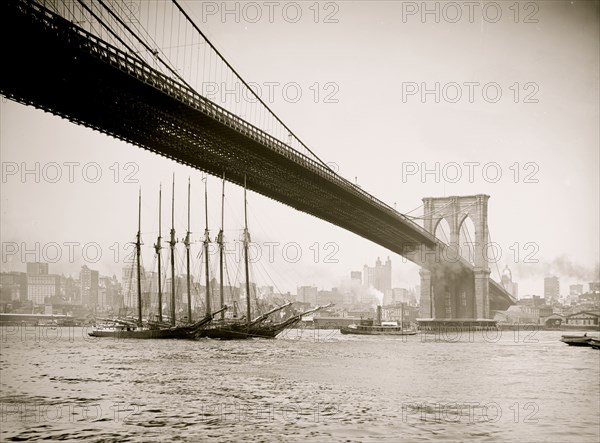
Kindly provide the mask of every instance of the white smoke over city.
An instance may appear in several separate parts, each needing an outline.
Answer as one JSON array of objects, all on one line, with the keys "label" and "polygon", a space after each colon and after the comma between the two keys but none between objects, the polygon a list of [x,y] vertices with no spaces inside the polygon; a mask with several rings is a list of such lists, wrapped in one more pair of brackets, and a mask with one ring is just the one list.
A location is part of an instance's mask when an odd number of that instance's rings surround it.
[{"label": "white smoke over city", "polygon": [[600,265],[598,262],[594,265],[582,265],[574,262],[566,255],[562,255],[551,261],[543,261],[539,263],[518,263],[516,266],[516,272],[519,278],[541,278],[549,276],[554,276],[570,278],[582,282],[600,281]]},{"label": "white smoke over city", "polygon": [[374,301],[374,305],[372,306],[376,307],[378,305],[383,305],[384,293],[371,286],[369,286],[368,290],[367,288],[367,293],[372,296],[373,296]]}]

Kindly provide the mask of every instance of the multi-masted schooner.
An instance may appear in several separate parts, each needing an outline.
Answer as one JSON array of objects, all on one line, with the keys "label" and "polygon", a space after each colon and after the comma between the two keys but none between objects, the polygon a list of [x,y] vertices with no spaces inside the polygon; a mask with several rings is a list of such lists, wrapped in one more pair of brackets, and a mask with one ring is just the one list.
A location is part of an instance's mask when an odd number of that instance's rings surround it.
[{"label": "multi-masted schooner", "polygon": [[175,189],[173,180],[172,213],[172,227],[170,232],[171,266],[171,286],[170,315],[169,322],[164,321],[162,311],[161,253],[161,239],[162,219],[161,215],[162,203],[162,187],[159,191],[159,228],[157,242],[154,247],[157,256],[158,268],[158,312],[157,319],[144,322],[142,316],[141,265],[141,190],[138,197],[138,230],[135,244],[136,252],[137,304],[138,317],[137,321],[122,319],[113,319],[94,329],[89,335],[96,337],[108,337],[146,339],[189,339],[194,338],[198,330],[213,320],[214,316],[228,309],[223,305],[219,310],[213,313],[208,308],[205,316],[196,322],[192,322],[190,272],[190,184],[188,180],[188,228],[186,236],[183,242],[186,248],[187,276],[187,291],[188,313],[186,323],[177,325],[176,321],[175,300],[175,248],[176,242],[174,224],[174,195]]},{"label": "multi-masted schooner", "polygon": [[[138,317],[136,321],[125,319],[110,319],[110,326],[104,325],[96,328],[88,335],[96,337],[107,337],[153,339],[197,339],[201,338],[224,339],[245,339],[254,337],[273,338],[285,329],[290,328],[301,320],[303,316],[330,306],[319,306],[276,323],[269,320],[269,316],[291,305],[290,301],[252,319],[248,249],[251,241],[248,229],[247,210],[247,190],[244,178],[244,220],[243,243],[245,275],[246,314],[239,318],[235,312],[237,307],[234,303],[234,318],[226,318],[224,314],[228,308],[224,299],[224,236],[223,232],[224,216],[225,178],[222,178],[221,227],[216,239],[219,249],[219,280],[220,308],[213,311],[211,300],[211,285],[209,273],[209,247],[211,242],[209,233],[208,220],[207,186],[205,181],[205,228],[203,244],[205,271],[205,315],[200,319],[192,323],[190,267],[190,185],[188,181],[188,229],[183,243],[186,249],[187,279],[187,315],[186,322],[177,324],[175,304],[175,248],[177,241],[175,236],[174,219],[174,199],[175,187],[173,178],[172,212],[172,226],[170,232],[170,264],[171,278],[170,311],[167,322],[163,315],[162,273],[161,269],[162,187],[159,191],[159,229],[157,241],[154,246],[158,265],[158,312],[156,318],[144,321],[142,317],[141,266],[141,190],[139,194],[138,229],[135,243],[136,251],[137,285],[137,305]],[[214,320],[220,313],[220,318]]]}]

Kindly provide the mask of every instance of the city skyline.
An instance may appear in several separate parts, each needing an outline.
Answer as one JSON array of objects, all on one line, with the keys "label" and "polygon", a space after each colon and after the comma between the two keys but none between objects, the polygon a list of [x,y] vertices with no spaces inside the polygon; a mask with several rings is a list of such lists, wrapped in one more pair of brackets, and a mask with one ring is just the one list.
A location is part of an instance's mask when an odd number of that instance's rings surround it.
[{"label": "city skyline", "polygon": [[[384,264],[378,256],[373,266],[365,265],[361,271],[348,271],[346,277],[339,281],[337,285],[325,286],[320,286],[305,282],[299,282],[296,287],[291,290],[282,291],[275,286],[270,286],[264,282],[251,281],[251,285],[264,288],[269,287],[273,289],[275,294],[285,295],[287,293],[298,296],[304,288],[313,288],[319,291],[335,290],[352,291],[357,278],[359,285],[382,302],[387,302],[388,298],[395,297],[393,291],[400,289],[414,291],[420,285],[410,286],[394,283],[391,278],[392,263],[388,256]],[[574,284],[561,283],[560,277],[553,275],[544,276],[542,283],[543,288],[538,294],[521,294],[518,288],[520,283],[512,279],[510,266],[506,265],[500,282],[516,299],[520,300],[530,298],[534,296],[550,301],[567,298],[574,295],[596,290],[599,280],[587,281],[580,281]],[[99,269],[83,264],[73,273],[53,272],[53,264],[42,262],[27,262],[22,270],[1,271],[8,274],[13,273],[31,275],[48,275],[69,278],[81,283],[82,273],[87,272],[96,273],[96,280],[113,279],[122,284],[130,278],[135,282],[135,262],[129,266],[121,268],[120,273],[112,274],[105,274]],[[150,280],[156,281],[156,270],[147,269],[142,263],[141,268],[143,279],[146,283]],[[170,270],[164,267],[162,271],[163,279],[163,292],[168,294],[170,285]],[[199,287],[204,287],[205,276],[191,274],[191,281]],[[177,280],[181,280],[180,284],[185,285],[186,270],[177,270],[175,274]],[[245,281],[225,282],[225,286],[244,288]],[[212,285],[218,284],[218,276],[211,273],[210,278]],[[127,291],[135,292],[135,288],[131,288]],[[85,297],[81,294],[82,304]],[[150,290],[144,287],[143,291]],[[550,284],[552,289],[548,289]]]}]

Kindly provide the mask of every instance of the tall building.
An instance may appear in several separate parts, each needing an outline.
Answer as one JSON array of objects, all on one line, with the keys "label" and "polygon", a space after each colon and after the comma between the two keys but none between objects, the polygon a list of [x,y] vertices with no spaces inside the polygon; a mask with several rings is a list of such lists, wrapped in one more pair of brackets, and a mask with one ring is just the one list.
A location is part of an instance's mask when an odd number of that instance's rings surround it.
[{"label": "tall building", "polygon": [[559,283],[559,277],[554,276],[544,278],[544,297],[547,303],[554,301],[558,301],[559,297],[560,290]]},{"label": "tall building", "polygon": [[[250,299],[251,317],[255,317],[257,314],[257,303],[256,305],[257,297],[257,287],[256,283],[250,282],[249,287],[250,297],[247,297],[246,284],[245,282],[240,282],[240,307],[242,310],[242,316],[245,315],[247,307],[247,302],[248,298]],[[213,306],[217,306],[216,305],[213,297]]]},{"label": "tall building", "polygon": [[[176,306],[182,305],[187,305],[187,275],[183,274],[175,275],[175,298]],[[155,274],[156,281],[154,283],[150,282],[148,277],[151,273],[147,273],[145,277],[143,271],[141,271],[142,277],[142,292],[147,292],[149,287],[151,287],[154,298],[157,298],[157,274]],[[162,292],[163,296],[163,300],[168,299],[169,303],[170,303],[172,292],[171,278],[169,274],[166,279],[163,277],[162,282],[164,286]],[[190,293],[192,300],[196,297],[196,288],[197,284],[194,280],[194,276],[190,274]],[[133,292],[137,295],[137,289]],[[214,286],[211,290],[212,295]]]},{"label": "tall building", "polygon": [[[124,307],[137,308],[138,303],[137,280],[137,268],[133,266],[130,266],[122,268],[122,301]],[[147,291],[146,277],[146,273],[143,266],[140,266],[140,271],[141,289],[142,293]],[[169,294],[168,297],[170,297],[170,278],[165,285],[166,287],[162,294]]]},{"label": "tall building", "polygon": [[302,286],[297,288],[297,302],[308,303],[312,306],[316,306],[317,304],[318,292],[318,288],[314,286]]},{"label": "tall building", "polygon": [[46,299],[60,295],[60,276],[48,274],[49,270],[48,263],[34,262],[29,262],[26,264],[27,276],[27,300],[31,301],[36,305],[45,305]]},{"label": "tall building", "polygon": [[512,281],[512,273],[507,264],[503,271],[501,278],[501,283],[505,290],[514,297],[518,300],[518,283]]},{"label": "tall building", "polygon": [[349,298],[346,303],[359,303],[361,296],[362,292],[364,292],[364,288],[362,288],[362,271],[351,271],[350,276],[351,280],[350,292],[347,294]]},{"label": "tall building", "polygon": [[60,276],[47,274],[39,274],[35,275],[27,275],[27,299],[31,301],[36,305],[45,305],[46,299],[60,295]]},{"label": "tall building", "polygon": [[402,288],[393,288],[391,297],[385,298],[385,305],[395,305],[401,303],[408,303],[410,300],[410,294],[408,289]]},{"label": "tall building", "polygon": [[105,308],[111,306],[117,306],[119,289],[119,283],[117,280],[115,274],[111,277],[105,276],[100,276],[99,281],[99,285],[98,302],[97,304],[99,308]]},{"label": "tall building", "polygon": [[569,286],[569,291],[568,302],[572,304],[578,303],[579,297],[583,292],[583,284],[575,284]]},{"label": "tall building", "polygon": [[34,262],[28,262],[26,265],[26,269],[27,275],[48,275],[48,263]]},{"label": "tall building", "polygon": [[569,295],[572,296],[577,296],[582,294],[583,292],[583,284],[575,284],[569,286]]},{"label": "tall building", "polygon": [[274,287],[272,286],[262,286],[257,288],[257,296],[261,298],[264,298],[269,297],[274,295]]},{"label": "tall building", "polygon": [[80,272],[81,302],[82,305],[91,307],[98,305],[99,281],[99,271],[89,269],[86,265],[83,265]]},{"label": "tall building", "polygon": [[[147,288],[142,288],[143,292],[147,290],[150,294],[153,299],[157,301],[158,291],[158,272],[154,271],[148,271],[146,274],[146,280]],[[161,276],[161,285],[164,286],[165,277]],[[163,288],[160,290],[164,292]]]},{"label": "tall building", "polygon": [[[65,282],[64,286],[64,290],[65,298],[68,302],[74,305],[81,305],[81,287],[79,279],[75,279],[71,277],[68,277]],[[62,287],[62,277],[61,280],[61,293],[63,292]]]},{"label": "tall building", "polygon": [[23,301],[27,300],[27,274],[22,272],[11,272],[9,273],[0,273],[0,298],[2,302],[19,301]]},{"label": "tall building", "polygon": [[391,280],[391,259],[388,257],[384,265],[378,256],[375,267],[364,266],[363,277],[363,285],[367,288],[372,287],[383,293],[385,297],[390,297],[392,285]]}]

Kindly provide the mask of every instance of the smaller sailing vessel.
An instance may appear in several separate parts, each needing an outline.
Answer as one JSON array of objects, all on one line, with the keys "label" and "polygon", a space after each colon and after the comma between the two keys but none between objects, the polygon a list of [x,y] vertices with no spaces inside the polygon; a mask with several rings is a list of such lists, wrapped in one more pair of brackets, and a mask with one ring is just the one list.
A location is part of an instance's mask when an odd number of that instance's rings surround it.
[{"label": "smaller sailing vessel", "polygon": [[[142,339],[189,339],[194,338],[196,332],[213,320],[214,316],[226,310],[226,305],[214,313],[208,313],[201,319],[191,324],[191,310],[188,308],[188,324],[176,325],[175,318],[174,261],[175,231],[173,226],[171,230],[171,260],[172,270],[171,313],[170,324],[164,323],[162,317],[162,300],[160,284],[160,238],[160,231],[161,219],[159,210],[159,236],[155,248],[158,254],[159,302],[158,321],[144,323],[142,317],[141,270],[141,190],[138,199],[138,230],[135,244],[136,250],[137,294],[138,320],[134,321],[123,319],[116,319],[112,320],[104,319],[104,323],[98,324],[88,335],[94,337],[111,337],[123,339],[127,338]],[[189,204],[188,207],[188,235],[186,239],[188,250],[188,274],[189,276]],[[188,277],[188,303],[190,302],[189,281]],[[174,182],[173,184],[173,202],[174,200]],[[159,192],[159,207],[161,207]]]},{"label": "smaller sailing vessel", "polygon": [[381,320],[381,306],[377,306],[377,321],[375,325],[373,320],[364,320],[359,323],[340,328],[340,333],[347,335],[353,334],[356,335],[416,335],[417,331],[413,329],[406,329],[403,324],[404,314],[404,305],[402,304],[401,322],[399,326],[396,321],[386,322]]}]

